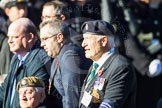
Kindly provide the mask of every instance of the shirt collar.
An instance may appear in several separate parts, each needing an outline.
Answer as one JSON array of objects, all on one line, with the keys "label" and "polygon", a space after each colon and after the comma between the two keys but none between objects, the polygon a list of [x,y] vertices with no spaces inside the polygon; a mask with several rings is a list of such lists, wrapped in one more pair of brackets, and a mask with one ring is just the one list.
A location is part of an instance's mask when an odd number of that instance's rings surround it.
[{"label": "shirt collar", "polygon": [[96,63],[100,66],[96,69],[99,70],[100,68],[104,63],[114,52],[115,48],[111,48],[109,51],[102,55],[100,59],[98,61],[94,61],[94,63]]},{"label": "shirt collar", "polygon": [[25,60],[29,54],[29,52],[27,52],[24,57],[22,57],[19,55],[18,54],[18,58],[20,62],[20,64],[23,64]]}]

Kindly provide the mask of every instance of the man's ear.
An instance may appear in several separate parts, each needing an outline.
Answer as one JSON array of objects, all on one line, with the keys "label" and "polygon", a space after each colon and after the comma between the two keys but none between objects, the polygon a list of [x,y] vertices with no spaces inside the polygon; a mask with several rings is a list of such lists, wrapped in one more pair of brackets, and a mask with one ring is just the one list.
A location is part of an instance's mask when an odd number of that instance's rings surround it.
[{"label": "man's ear", "polygon": [[21,8],[20,7],[19,12],[20,17],[25,17],[25,9]]},{"label": "man's ear", "polygon": [[102,38],[101,43],[102,41],[102,46],[106,47],[104,46],[106,46],[108,42],[108,38],[106,36]]},{"label": "man's ear", "polygon": [[58,43],[62,43],[64,38],[63,34],[62,33],[58,33],[57,35],[57,39]]},{"label": "man's ear", "polygon": [[60,20],[64,21],[66,19],[65,15],[61,14],[60,16]]},{"label": "man's ear", "polygon": [[42,92],[41,95],[40,99],[40,103],[43,103],[44,99],[45,101],[46,96],[44,92]]},{"label": "man's ear", "polygon": [[4,11],[7,16],[9,16],[10,9],[9,8],[5,8]]},{"label": "man's ear", "polygon": [[35,38],[33,33],[29,33],[28,36],[28,42],[31,43],[34,39]]}]

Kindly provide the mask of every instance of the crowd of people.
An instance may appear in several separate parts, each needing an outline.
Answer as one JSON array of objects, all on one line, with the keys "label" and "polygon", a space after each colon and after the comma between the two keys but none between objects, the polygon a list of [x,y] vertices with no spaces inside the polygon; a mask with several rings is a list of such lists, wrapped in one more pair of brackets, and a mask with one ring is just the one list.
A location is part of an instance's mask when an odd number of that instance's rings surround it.
[{"label": "crowd of people", "polygon": [[161,108],[162,104],[162,75],[161,77],[162,69],[162,30],[160,25],[162,24],[162,0],[108,0],[110,1],[104,0],[0,0],[0,62],[0,107],[5,108],[88,108]]}]

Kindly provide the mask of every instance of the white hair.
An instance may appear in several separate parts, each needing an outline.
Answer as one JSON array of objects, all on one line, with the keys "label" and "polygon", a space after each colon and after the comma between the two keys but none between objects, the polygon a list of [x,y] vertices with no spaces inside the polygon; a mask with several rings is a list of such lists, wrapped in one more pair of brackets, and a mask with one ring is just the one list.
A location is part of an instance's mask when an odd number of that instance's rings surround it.
[{"label": "white hair", "polygon": [[36,92],[40,93],[38,92],[42,93],[40,92],[45,92],[45,89],[41,87],[35,87]]},{"label": "white hair", "polygon": [[114,36],[109,36],[108,39],[108,43],[111,48],[115,47],[115,41]]},{"label": "white hair", "polygon": [[[112,48],[115,47],[115,40],[113,34],[112,36],[105,36],[107,37],[108,37],[108,46]],[[97,36],[97,40],[99,40],[103,38],[104,37],[106,37],[102,35],[103,36],[99,35],[95,35]]]}]

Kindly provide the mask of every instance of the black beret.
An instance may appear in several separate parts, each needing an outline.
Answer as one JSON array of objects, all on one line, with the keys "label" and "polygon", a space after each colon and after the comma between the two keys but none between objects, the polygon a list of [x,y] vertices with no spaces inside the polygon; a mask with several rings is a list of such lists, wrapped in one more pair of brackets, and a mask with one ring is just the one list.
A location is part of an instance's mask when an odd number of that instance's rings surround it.
[{"label": "black beret", "polygon": [[109,23],[105,21],[101,20],[96,20],[94,21],[87,21],[82,24],[81,29],[83,34],[88,34],[86,33],[91,34],[104,35],[109,36],[113,35],[115,31],[114,30],[113,26]]}]

